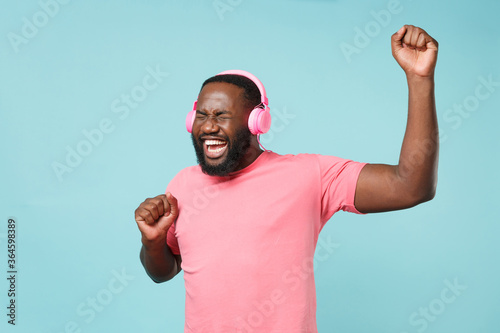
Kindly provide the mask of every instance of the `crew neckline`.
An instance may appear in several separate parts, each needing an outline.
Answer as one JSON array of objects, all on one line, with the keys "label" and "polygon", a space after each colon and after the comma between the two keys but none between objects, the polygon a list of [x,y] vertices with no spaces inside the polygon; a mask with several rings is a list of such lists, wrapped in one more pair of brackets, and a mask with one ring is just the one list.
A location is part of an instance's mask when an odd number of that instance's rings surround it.
[{"label": "crew neckline", "polygon": [[220,179],[231,178],[232,178],[248,173],[264,162],[268,157],[269,155],[275,153],[270,150],[265,150],[249,165],[242,169],[237,171],[232,172],[225,176],[213,176]]}]

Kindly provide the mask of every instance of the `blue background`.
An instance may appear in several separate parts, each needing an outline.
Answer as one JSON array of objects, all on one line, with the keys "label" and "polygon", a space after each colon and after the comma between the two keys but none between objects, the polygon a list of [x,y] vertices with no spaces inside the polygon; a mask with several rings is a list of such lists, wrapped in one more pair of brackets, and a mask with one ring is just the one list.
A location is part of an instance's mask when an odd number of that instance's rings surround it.
[{"label": "blue background", "polygon": [[[182,273],[166,284],[153,284],[139,262],[140,234],[134,219],[134,210],[146,198],[163,193],[170,179],[182,168],[197,163],[184,122],[203,80],[225,69],[245,69],[255,74],[266,86],[274,119],[273,128],[261,139],[267,148],[282,154],[307,152],[335,155],[364,162],[396,164],[408,114],[406,77],[391,55],[390,36],[405,23],[422,27],[441,43],[435,81],[441,140],[438,191],[434,200],[409,210],[362,216],[340,212],[323,229],[320,239],[338,244],[334,252],[316,265],[318,331],[322,332],[498,332],[500,303],[498,256],[499,250],[498,176],[500,77],[499,1],[401,1],[392,7],[387,0],[371,2],[283,0],[221,0],[226,9],[219,9],[212,0],[182,1],[73,1],[55,6],[53,0],[34,1],[2,1],[0,16],[0,116],[1,182],[0,267],[7,272],[7,218],[17,219],[17,319],[15,328],[7,323],[7,279],[0,279],[1,332],[182,332],[184,319],[184,291]],[[61,174],[53,165],[67,165],[68,150],[79,147],[88,154]],[[93,131],[108,120],[108,130],[90,146],[83,131]],[[143,80],[152,69],[162,72],[154,89],[142,90]],[[135,107],[126,112],[121,96],[144,93]],[[442,292],[451,297],[445,281],[463,286],[451,302],[443,303]],[[418,314],[421,308],[431,308],[432,320]],[[356,52],[347,56],[341,46],[357,46]],[[471,110],[460,113],[453,109],[466,102]],[[99,311],[93,310],[89,302],[99,297]],[[480,78],[496,82],[487,89]],[[473,99],[477,88],[486,97]],[[360,41],[359,30],[370,34]]]}]

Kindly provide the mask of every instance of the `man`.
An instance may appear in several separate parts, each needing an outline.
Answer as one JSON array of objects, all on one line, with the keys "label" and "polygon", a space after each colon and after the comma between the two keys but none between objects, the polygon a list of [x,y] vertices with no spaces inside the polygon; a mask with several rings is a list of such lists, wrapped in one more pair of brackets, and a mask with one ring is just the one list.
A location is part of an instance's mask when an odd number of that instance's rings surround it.
[{"label": "man", "polygon": [[192,120],[188,120],[199,165],[183,169],[168,185],[166,194],[147,199],[136,209],[135,218],[142,235],[141,261],[150,277],[157,283],[171,279],[183,269],[186,288],[186,311],[185,332],[316,332],[316,303],[312,259],[320,230],[332,215],[339,210],[361,213],[380,212],[408,208],[433,198],[436,186],[438,157],[438,132],[434,96],[434,71],[437,59],[438,43],[421,28],[405,25],[391,37],[392,54],[406,74],[409,91],[408,121],[398,165],[366,164],[329,156],[305,154],[284,156],[259,149],[258,131],[248,123],[253,109],[265,103],[265,91],[242,75],[219,75],[207,80],[200,91]]}]

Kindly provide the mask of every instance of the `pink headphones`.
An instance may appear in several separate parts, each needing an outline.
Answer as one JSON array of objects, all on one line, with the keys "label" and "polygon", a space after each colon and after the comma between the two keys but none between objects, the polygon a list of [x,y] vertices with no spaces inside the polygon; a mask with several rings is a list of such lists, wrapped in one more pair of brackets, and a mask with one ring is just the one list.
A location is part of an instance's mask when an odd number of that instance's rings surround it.
[{"label": "pink headphones", "polygon": [[[260,80],[251,73],[241,70],[227,70],[216,75],[226,75],[228,74],[244,76],[253,81],[259,89],[261,97],[261,103],[252,110],[248,120],[248,126],[251,133],[255,135],[264,134],[270,129],[271,123],[271,119],[270,110],[268,106],[268,100],[265,89]],[[189,112],[186,118],[186,128],[189,133],[191,133],[196,115],[197,99],[193,106],[193,110]]]}]

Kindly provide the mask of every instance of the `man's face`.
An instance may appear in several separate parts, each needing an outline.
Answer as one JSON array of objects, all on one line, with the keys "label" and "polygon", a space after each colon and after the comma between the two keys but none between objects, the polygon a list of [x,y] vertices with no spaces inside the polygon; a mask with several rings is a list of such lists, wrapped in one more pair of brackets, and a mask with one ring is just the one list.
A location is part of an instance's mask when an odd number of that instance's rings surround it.
[{"label": "man's face", "polygon": [[193,125],[192,138],[198,162],[204,173],[214,176],[224,176],[245,166],[244,158],[250,146],[251,134],[247,126],[248,114],[249,109],[246,105],[243,95],[244,90],[232,84],[221,82],[214,82],[206,85],[200,93],[198,99],[196,117]]}]

